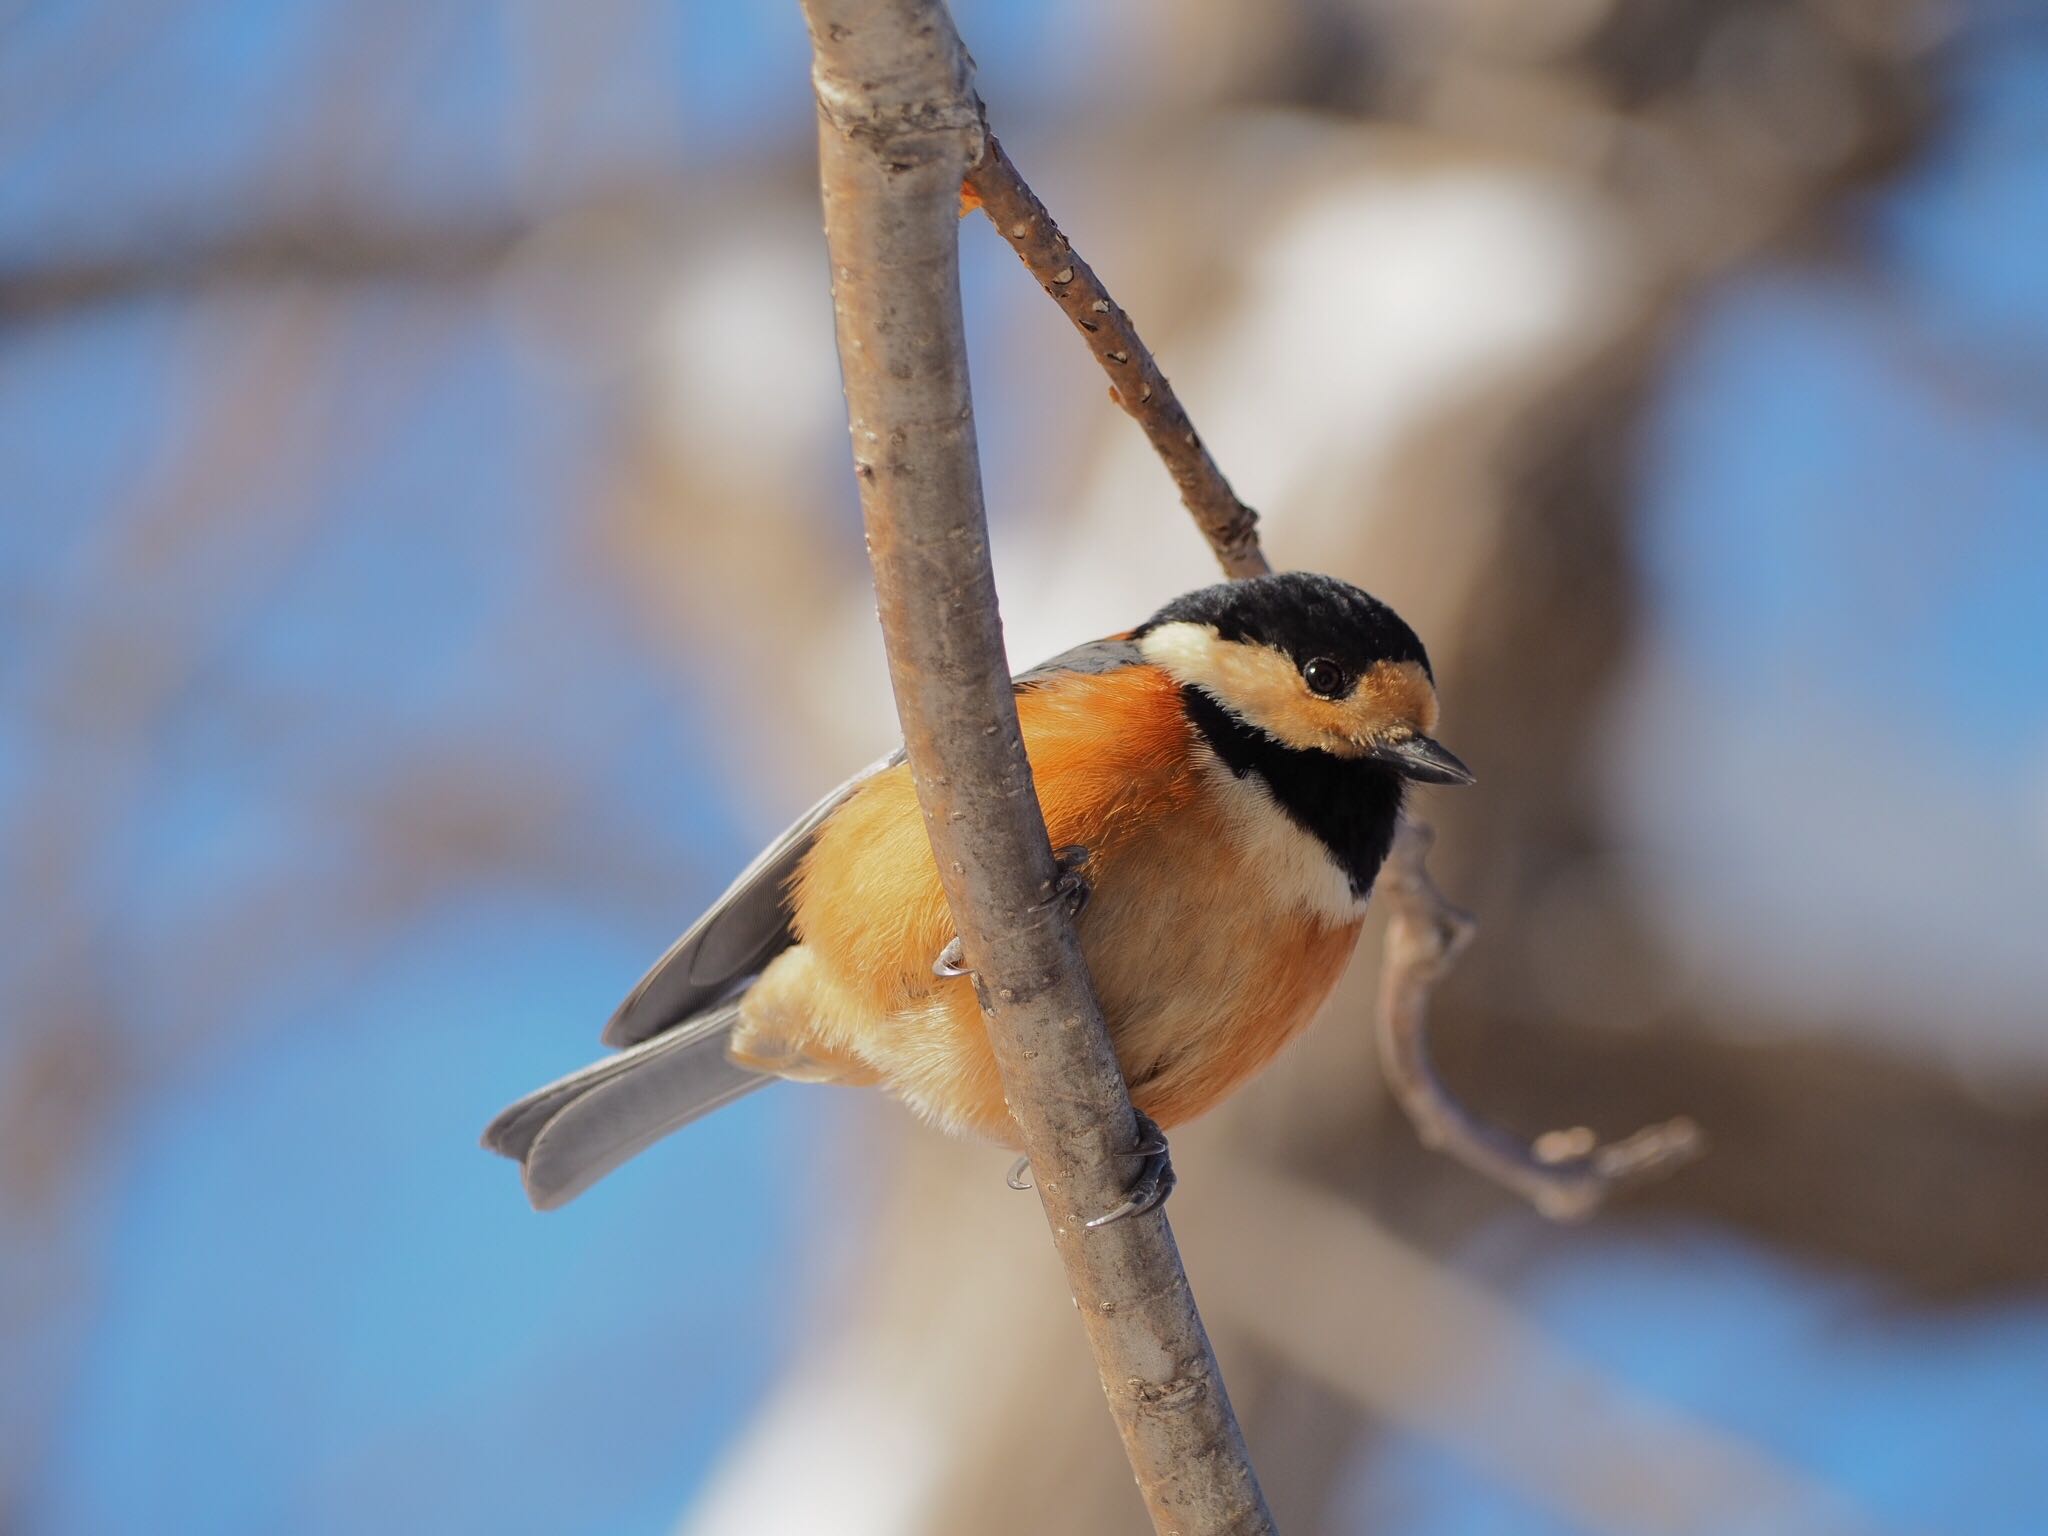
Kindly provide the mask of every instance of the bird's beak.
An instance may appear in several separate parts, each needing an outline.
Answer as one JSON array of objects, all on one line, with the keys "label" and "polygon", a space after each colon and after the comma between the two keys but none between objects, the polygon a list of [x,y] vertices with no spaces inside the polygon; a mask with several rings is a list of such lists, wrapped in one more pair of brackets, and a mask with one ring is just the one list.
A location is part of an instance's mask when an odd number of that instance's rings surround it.
[{"label": "bird's beak", "polygon": [[1418,733],[1400,739],[1377,744],[1367,753],[1368,757],[1386,764],[1403,777],[1413,781],[1456,786],[1469,785],[1475,782],[1475,776],[1458,758],[1430,737]]}]

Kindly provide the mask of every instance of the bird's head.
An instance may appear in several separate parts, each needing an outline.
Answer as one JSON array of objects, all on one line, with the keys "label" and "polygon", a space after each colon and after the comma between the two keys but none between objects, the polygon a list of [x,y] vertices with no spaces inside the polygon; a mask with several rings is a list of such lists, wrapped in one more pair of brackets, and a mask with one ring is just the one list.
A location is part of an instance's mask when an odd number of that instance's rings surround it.
[{"label": "bird's head", "polygon": [[1379,762],[1409,781],[1459,785],[1473,783],[1471,771],[1432,738],[1439,706],[1426,650],[1411,629],[1385,604],[1344,581],[1291,571],[1191,591],[1165,607],[1135,633],[1145,657],[1187,687],[1198,689],[1239,720],[1290,749]]}]

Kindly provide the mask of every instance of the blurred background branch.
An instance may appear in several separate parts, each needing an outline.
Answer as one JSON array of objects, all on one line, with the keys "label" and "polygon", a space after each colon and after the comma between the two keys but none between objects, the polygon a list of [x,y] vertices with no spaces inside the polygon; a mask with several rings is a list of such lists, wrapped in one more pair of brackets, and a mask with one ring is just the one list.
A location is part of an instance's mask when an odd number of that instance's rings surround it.
[{"label": "blurred background branch", "polygon": [[343,217],[232,231],[224,238],[180,248],[62,255],[43,263],[23,262],[0,272],[0,327],[51,321],[71,312],[141,299],[185,296],[226,286],[401,283],[414,284],[472,283],[494,277],[521,240],[534,232],[530,225],[481,223],[473,227],[374,225]]},{"label": "blurred background branch", "polygon": [[1471,1114],[1445,1088],[1428,1058],[1429,998],[1478,931],[1474,918],[1450,904],[1428,873],[1426,859],[1434,835],[1428,825],[1404,817],[1375,890],[1387,915],[1375,1020],[1381,1073],[1427,1149],[1451,1155],[1475,1172],[1528,1199],[1541,1213],[1556,1220],[1584,1220],[1616,1191],[1663,1176],[1695,1158],[1704,1147],[1697,1126],[1684,1116],[1636,1131],[1621,1140],[1602,1143],[1585,1127],[1546,1132],[1527,1142],[1505,1134]]}]

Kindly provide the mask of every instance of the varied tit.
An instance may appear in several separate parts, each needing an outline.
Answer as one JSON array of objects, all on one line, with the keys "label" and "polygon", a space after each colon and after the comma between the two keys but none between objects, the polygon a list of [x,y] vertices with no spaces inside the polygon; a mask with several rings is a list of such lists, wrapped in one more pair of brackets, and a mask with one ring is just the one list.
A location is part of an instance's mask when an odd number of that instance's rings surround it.
[{"label": "varied tit", "polygon": [[[1409,782],[1468,784],[1473,775],[1433,738],[1439,703],[1423,644],[1388,606],[1338,579],[1290,572],[1205,588],[1175,600],[1135,631],[1080,647],[1015,679],[1018,713],[1048,831],[1060,857],[1083,952],[1142,1126],[1141,1173],[1115,1218],[1155,1204],[1172,1184],[1159,1129],[1199,1115],[1255,1072],[1309,1021],[1347,966]],[[538,1208],[559,1206],[662,1136],[772,1079],[884,1086],[936,1124],[1014,1146],[1018,1141],[971,980],[964,975],[908,766],[898,752],[831,793],[761,855],[635,987],[603,1034],[620,1051],[529,1095],[492,1122],[484,1145],[522,1162],[526,1191]]]}]

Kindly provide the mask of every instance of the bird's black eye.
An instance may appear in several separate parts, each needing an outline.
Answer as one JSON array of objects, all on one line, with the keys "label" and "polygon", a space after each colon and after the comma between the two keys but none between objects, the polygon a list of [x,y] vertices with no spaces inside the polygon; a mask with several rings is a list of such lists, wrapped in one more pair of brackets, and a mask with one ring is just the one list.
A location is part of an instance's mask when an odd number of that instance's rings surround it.
[{"label": "bird's black eye", "polygon": [[1307,685],[1312,692],[1324,697],[1334,697],[1343,692],[1347,681],[1343,669],[1334,661],[1324,656],[1310,659],[1302,668],[1302,674]]}]

